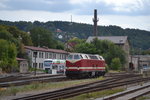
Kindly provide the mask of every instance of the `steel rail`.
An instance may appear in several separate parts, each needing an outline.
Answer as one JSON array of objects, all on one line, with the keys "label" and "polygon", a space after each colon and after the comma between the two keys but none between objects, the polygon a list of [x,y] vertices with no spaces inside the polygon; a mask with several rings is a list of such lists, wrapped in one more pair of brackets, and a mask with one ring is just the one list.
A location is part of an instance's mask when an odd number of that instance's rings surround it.
[{"label": "steel rail", "polygon": [[[122,82],[124,76],[120,76],[120,77],[111,78],[106,80],[100,81],[97,82],[84,85],[77,86],[63,89],[51,92],[44,93],[31,96],[19,98],[14,99],[17,100],[24,100],[39,99],[41,100],[50,99],[54,100],[64,98],[73,96],[78,95],[84,93],[86,93],[99,90],[107,89],[114,85],[115,87],[118,86],[113,84],[119,84],[118,81],[122,81],[121,87],[123,83],[123,85],[127,85],[126,84],[123,80]],[[133,77],[132,78],[136,76],[137,75],[133,76],[135,75],[125,75],[126,77],[124,78],[129,78]],[[140,79],[139,77],[138,80]]]}]

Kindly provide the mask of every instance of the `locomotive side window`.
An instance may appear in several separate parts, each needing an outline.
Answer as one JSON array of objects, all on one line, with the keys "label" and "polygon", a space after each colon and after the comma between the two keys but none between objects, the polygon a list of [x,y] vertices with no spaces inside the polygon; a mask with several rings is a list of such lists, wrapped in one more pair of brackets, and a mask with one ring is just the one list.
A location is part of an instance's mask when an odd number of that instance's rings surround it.
[{"label": "locomotive side window", "polygon": [[79,55],[74,55],[74,59],[80,59]]},{"label": "locomotive side window", "polygon": [[80,56],[83,60],[83,56],[81,55]]},{"label": "locomotive side window", "polygon": [[99,57],[100,60],[103,60],[101,59],[103,58]]},{"label": "locomotive side window", "polygon": [[69,55],[68,58],[69,59],[73,59],[73,55]]},{"label": "locomotive side window", "polygon": [[87,55],[85,55],[86,59],[88,59]]},{"label": "locomotive side window", "polygon": [[89,54],[90,59],[98,59],[96,56],[90,55]]}]

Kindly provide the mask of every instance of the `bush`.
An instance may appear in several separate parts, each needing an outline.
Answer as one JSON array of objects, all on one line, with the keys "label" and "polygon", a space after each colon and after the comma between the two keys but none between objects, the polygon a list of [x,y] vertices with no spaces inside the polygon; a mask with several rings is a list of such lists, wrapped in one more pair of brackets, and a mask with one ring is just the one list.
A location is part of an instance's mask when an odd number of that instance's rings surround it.
[{"label": "bush", "polygon": [[122,66],[119,58],[114,58],[113,60],[112,58],[111,66],[110,66],[112,70],[119,70],[121,67]]}]

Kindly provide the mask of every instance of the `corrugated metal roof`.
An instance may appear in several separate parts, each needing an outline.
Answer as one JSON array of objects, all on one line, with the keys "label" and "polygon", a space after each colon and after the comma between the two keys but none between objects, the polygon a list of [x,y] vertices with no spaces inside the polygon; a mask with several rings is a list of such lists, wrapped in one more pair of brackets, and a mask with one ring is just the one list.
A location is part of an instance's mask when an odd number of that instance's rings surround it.
[{"label": "corrugated metal roof", "polygon": [[28,46],[24,46],[26,50],[27,49],[39,51],[50,52],[59,53],[63,53],[67,54],[67,51],[64,50],[54,49],[45,48],[43,47],[44,48],[40,47]]},{"label": "corrugated metal roof", "polygon": [[[98,40],[109,40],[116,44],[122,44],[126,43],[127,39],[127,36],[100,36],[96,38],[100,39]],[[89,43],[89,42],[94,41],[92,40],[96,37],[95,36],[89,36],[87,40],[85,41]]]}]

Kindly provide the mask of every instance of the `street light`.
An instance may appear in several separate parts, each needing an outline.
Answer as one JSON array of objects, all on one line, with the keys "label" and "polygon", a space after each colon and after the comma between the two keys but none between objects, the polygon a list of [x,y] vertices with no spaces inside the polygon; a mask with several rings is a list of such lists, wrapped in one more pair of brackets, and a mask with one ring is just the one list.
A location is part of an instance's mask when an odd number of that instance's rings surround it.
[{"label": "street light", "polygon": [[36,66],[37,68],[36,61],[37,55],[37,51],[35,51],[34,53],[33,51],[33,55],[35,58],[35,62],[34,66],[35,70],[34,69],[34,74],[36,77]]}]

